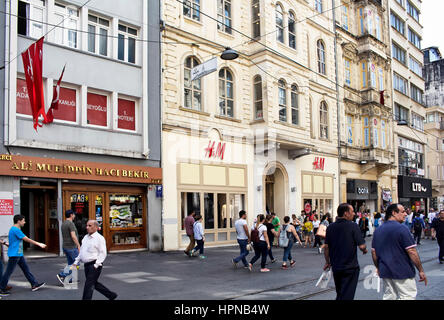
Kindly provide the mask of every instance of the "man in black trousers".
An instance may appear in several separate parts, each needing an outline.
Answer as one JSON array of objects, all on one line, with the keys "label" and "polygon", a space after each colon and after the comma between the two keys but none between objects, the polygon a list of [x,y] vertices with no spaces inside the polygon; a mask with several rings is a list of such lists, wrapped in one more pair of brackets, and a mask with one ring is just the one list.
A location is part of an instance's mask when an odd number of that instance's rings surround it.
[{"label": "man in black trousers", "polygon": [[435,218],[432,222],[431,227],[433,233],[436,234],[436,238],[439,246],[439,263],[442,264],[444,260],[444,210],[439,211],[439,216]]},{"label": "man in black trousers", "polygon": [[332,269],[337,295],[336,300],[353,300],[358,282],[360,269],[357,258],[357,246],[365,255],[367,252],[365,241],[357,224],[352,222],[355,214],[352,205],[345,203],[339,205],[337,212],[338,216],[336,222],[328,226],[326,233],[324,254],[326,262],[323,270]]},{"label": "man in black trousers", "polygon": [[98,282],[102,269],[103,263],[107,255],[106,244],[104,237],[97,232],[99,226],[98,222],[94,220],[87,221],[87,235],[83,237],[80,253],[73,264],[72,268],[76,267],[82,261],[84,264],[86,279],[83,294],[83,300],[91,300],[94,290],[95,289],[101,293],[110,300],[116,299],[117,295],[116,293],[112,292],[103,285]]}]

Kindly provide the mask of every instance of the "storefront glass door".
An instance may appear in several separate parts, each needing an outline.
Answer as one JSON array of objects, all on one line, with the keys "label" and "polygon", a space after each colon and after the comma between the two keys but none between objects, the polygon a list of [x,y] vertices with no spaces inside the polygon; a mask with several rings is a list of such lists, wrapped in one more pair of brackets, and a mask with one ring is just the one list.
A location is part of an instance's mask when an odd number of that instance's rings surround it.
[{"label": "storefront glass door", "polygon": [[87,233],[86,227],[87,223],[90,218],[89,211],[90,203],[90,197],[89,193],[80,193],[74,192],[69,194],[69,199],[70,209],[74,211],[75,213],[74,223],[77,229],[80,242]]}]

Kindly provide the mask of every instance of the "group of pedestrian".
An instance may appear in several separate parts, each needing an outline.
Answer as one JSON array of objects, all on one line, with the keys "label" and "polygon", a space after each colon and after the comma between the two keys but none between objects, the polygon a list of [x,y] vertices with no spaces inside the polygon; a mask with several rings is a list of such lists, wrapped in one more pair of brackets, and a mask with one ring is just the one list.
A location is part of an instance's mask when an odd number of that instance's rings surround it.
[{"label": "group of pedestrian", "polygon": [[[427,284],[427,279],[416,248],[416,244],[408,228],[403,225],[407,214],[402,205],[398,204],[392,204],[387,208],[383,225],[379,224],[374,233],[372,241],[372,257],[376,270],[377,275],[383,280],[384,290],[383,300],[406,299],[415,299],[417,294],[415,275],[415,266],[419,273],[419,281]],[[346,202],[338,206],[337,212],[338,216],[336,222],[327,227],[325,243],[325,261],[324,270],[331,268],[336,288],[337,300],[354,300],[360,269],[357,258],[357,247],[361,250],[363,254],[367,253],[365,238],[361,228],[353,220],[355,215],[353,207]],[[444,254],[444,210],[434,225],[436,233],[440,235],[440,263]]]},{"label": "group of pedestrian", "polygon": [[185,230],[190,242],[186,249],[184,251],[185,254],[190,257],[197,257],[197,256],[201,259],[206,259],[206,256],[204,256],[204,250],[205,236],[204,229],[202,223],[204,218],[199,214],[196,215],[194,211],[190,211],[184,221]]},{"label": "group of pedestrian", "polygon": [[[112,300],[116,299],[117,294],[109,290],[98,281],[103,267],[103,263],[107,255],[106,242],[103,236],[98,232],[99,226],[97,221],[91,220],[86,223],[87,234],[83,239],[80,245],[78,238],[78,232],[74,224],[75,212],[71,210],[67,210],[65,214],[65,220],[62,225],[63,249],[67,259],[68,268],[56,275],[59,281],[64,284],[65,278],[72,274],[73,269],[78,269],[79,263],[84,263],[86,279],[82,299],[91,301],[94,289],[105,295],[108,299]],[[31,285],[31,290],[36,291],[45,286],[45,282],[39,282],[30,271],[23,253],[23,241],[45,249],[47,245],[28,238],[21,230],[27,221],[23,215],[14,215],[13,220],[14,224],[9,231],[8,242],[1,241],[0,244],[8,246],[8,262],[5,273],[3,275],[3,264],[0,260],[0,296],[9,296],[11,288],[8,283],[15,268],[18,265]]]},{"label": "group of pedestrian", "polygon": [[[291,251],[294,243],[302,243],[294,225],[294,221],[291,222],[289,216],[285,216],[282,225],[279,218],[272,214],[261,214],[257,216],[250,230],[247,225],[247,213],[243,210],[239,212],[239,220],[236,221],[235,226],[237,234],[237,239],[240,250],[240,255],[232,260],[233,265],[236,267],[241,260],[245,269],[252,271],[254,263],[261,259],[260,266],[260,272],[269,272],[270,268],[266,268],[267,260],[269,256],[272,264],[276,262],[272,250],[274,240],[277,240],[278,245],[284,249],[283,258],[282,269],[286,270],[290,267],[293,267],[296,263],[292,256]],[[248,246],[252,246],[254,253],[253,258],[248,262],[246,258],[249,253]]]}]

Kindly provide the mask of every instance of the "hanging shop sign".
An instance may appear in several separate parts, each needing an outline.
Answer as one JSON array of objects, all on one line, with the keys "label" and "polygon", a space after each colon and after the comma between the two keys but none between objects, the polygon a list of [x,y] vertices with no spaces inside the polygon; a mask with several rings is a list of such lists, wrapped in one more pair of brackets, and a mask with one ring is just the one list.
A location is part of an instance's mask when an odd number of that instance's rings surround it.
[{"label": "hanging shop sign", "polygon": [[123,182],[151,184],[162,184],[162,169],[158,168],[139,166],[120,165],[114,164],[66,160],[12,155],[0,155],[0,175],[13,176],[50,178],[63,179],[89,180],[100,181]]},{"label": "hanging shop sign", "polygon": [[14,205],[13,200],[13,194],[10,192],[0,192],[0,216],[13,215],[14,213],[13,209]]},{"label": "hanging shop sign", "polygon": [[191,70],[191,81],[197,80],[198,79],[217,70],[217,57],[215,57],[211,59],[199,65],[198,65]]},{"label": "hanging shop sign", "polygon": [[432,183],[430,179],[426,179],[422,178],[405,176],[398,175],[398,183],[399,197],[404,198],[420,198],[422,197],[427,198],[432,197]]}]

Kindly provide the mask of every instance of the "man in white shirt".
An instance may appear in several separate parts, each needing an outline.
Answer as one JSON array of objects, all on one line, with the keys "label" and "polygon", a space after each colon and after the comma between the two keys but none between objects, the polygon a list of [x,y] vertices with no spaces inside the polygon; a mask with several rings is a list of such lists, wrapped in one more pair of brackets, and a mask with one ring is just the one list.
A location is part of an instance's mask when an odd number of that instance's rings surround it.
[{"label": "man in white shirt", "polygon": [[95,289],[111,300],[116,299],[117,295],[116,293],[112,292],[100,283],[98,282],[102,269],[104,261],[107,255],[106,242],[103,236],[97,232],[99,225],[97,221],[93,220],[88,220],[86,229],[88,234],[83,239],[79,254],[73,264],[72,268],[77,266],[80,262],[84,263],[86,279],[82,299],[91,301],[94,289]]},{"label": "man in white shirt", "polygon": [[238,262],[242,260],[245,268],[248,268],[248,263],[246,257],[249,253],[247,246],[250,241],[250,234],[248,230],[246,218],[247,218],[247,213],[242,209],[239,213],[239,220],[235,221],[235,226],[237,234],[237,239],[240,249],[240,255],[232,260],[233,265],[236,267]]}]

